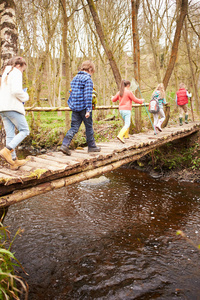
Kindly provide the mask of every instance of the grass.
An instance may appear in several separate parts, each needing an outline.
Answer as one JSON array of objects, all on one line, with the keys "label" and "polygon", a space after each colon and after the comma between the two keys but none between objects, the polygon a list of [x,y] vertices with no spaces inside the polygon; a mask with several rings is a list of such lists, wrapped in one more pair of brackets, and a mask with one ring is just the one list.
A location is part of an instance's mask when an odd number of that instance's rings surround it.
[{"label": "grass", "polygon": [[7,228],[0,222],[0,299],[4,300],[4,299],[8,300],[13,299],[17,300],[24,299],[28,299],[28,286],[26,282],[19,276],[15,275],[17,266],[23,269],[21,265],[17,259],[11,251],[11,247],[17,235],[19,235],[23,231],[20,229],[17,231],[12,241],[10,241],[10,234]]}]

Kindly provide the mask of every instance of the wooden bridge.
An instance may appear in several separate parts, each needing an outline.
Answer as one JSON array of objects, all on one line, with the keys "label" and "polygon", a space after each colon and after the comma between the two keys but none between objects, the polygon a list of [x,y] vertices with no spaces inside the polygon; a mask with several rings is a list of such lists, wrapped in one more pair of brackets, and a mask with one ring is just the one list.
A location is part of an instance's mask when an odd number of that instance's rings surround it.
[{"label": "wooden bridge", "polygon": [[162,132],[155,136],[153,130],[144,133],[134,134],[123,144],[116,139],[108,142],[98,144],[102,150],[98,153],[88,153],[86,148],[73,150],[71,156],[67,156],[60,152],[50,152],[46,154],[35,156],[29,156],[29,161],[17,171],[13,171],[7,168],[0,167],[0,208],[7,207],[13,204],[43,193],[91,178],[113,170],[125,164],[138,159],[155,149],[167,143],[190,135],[200,130],[200,122],[194,122],[180,126],[176,126],[164,128]]}]

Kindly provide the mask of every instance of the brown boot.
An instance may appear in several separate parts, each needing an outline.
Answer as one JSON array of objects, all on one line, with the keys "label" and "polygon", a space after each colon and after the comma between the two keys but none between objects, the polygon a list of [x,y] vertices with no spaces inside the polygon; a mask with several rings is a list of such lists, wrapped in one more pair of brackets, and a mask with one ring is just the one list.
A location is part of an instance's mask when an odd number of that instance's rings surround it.
[{"label": "brown boot", "polygon": [[14,159],[14,165],[11,165],[10,168],[12,170],[16,170],[20,168],[20,167],[24,165],[29,161],[25,159],[20,160],[16,159],[15,161]]},{"label": "brown boot", "polygon": [[13,150],[9,150],[8,148],[4,147],[0,152],[0,156],[7,161],[10,165],[14,165],[14,162],[12,158],[11,154]]}]

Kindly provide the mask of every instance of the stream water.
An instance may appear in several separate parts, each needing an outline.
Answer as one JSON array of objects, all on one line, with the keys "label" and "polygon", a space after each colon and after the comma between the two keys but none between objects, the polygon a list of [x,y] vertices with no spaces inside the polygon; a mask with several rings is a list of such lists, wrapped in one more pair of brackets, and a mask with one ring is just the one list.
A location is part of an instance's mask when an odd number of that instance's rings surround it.
[{"label": "stream water", "polygon": [[188,241],[176,234],[177,230],[182,230],[196,245],[200,244],[200,186],[185,182],[167,181],[151,178],[148,174],[131,169],[122,168],[107,174],[98,181],[94,180],[84,182],[41,195],[11,206],[3,223],[8,226],[12,236],[20,226],[25,232],[16,238],[12,250],[30,276],[20,273],[27,281],[29,286],[29,300],[45,300],[104,299],[112,300],[183,299],[196,300],[200,299],[200,252]]}]

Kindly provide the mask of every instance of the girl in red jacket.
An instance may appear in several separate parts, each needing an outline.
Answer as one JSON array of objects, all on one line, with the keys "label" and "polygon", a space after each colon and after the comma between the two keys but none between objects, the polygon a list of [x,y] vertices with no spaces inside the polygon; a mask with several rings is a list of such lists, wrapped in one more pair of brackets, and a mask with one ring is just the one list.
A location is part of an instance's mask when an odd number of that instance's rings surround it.
[{"label": "girl in red jacket", "polygon": [[126,80],[122,80],[121,83],[120,91],[112,98],[112,101],[115,102],[118,100],[119,100],[119,111],[124,121],[124,125],[117,137],[123,144],[124,142],[123,137],[128,138],[128,133],[131,121],[131,117],[132,103],[133,102],[141,104],[144,102],[144,99],[140,99],[136,98],[133,94],[129,89],[131,84],[130,81]]},{"label": "girl in red jacket", "polygon": [[179,117],[180,125],[183,125],[182,121],[183,115],[182,117],[182,112],[186,113],[185,114],[185,122],[187,125],[188,121],[188,114],[187,110],[188,98],[192,96],[185,88],[185,84],[180,82],[179,89],[176,93],[176,102],[179,108]]}]

